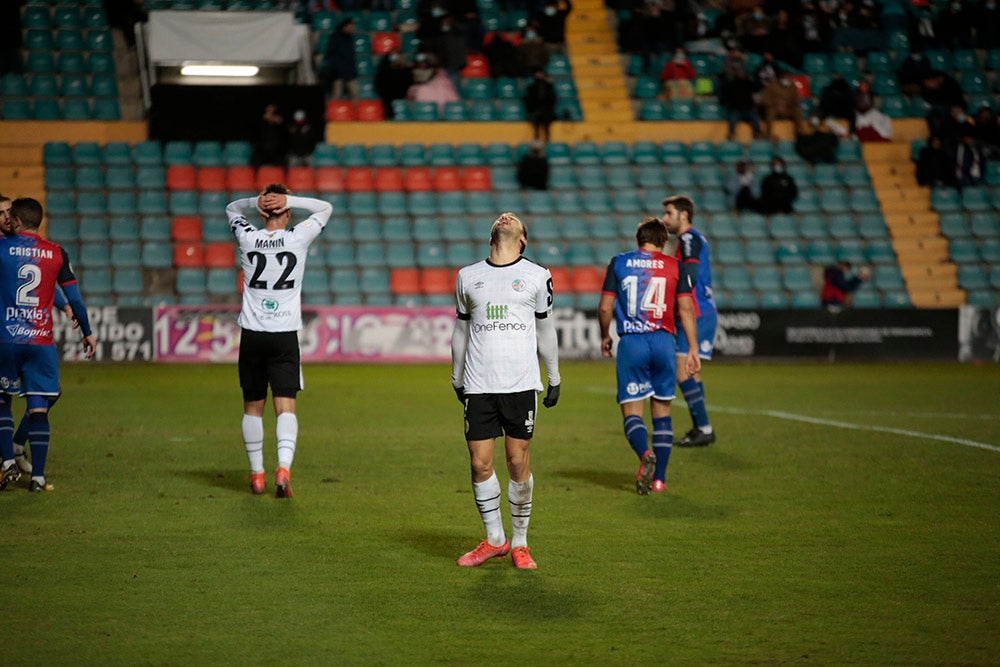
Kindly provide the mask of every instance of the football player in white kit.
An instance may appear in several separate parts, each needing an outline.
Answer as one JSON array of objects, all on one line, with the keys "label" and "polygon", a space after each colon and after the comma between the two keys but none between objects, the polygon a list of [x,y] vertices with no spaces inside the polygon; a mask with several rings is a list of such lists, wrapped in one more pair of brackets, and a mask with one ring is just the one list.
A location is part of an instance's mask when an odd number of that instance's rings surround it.
[{"label": "football player in white kit", "polygon": [[[317,238],[332,214],[332,205],[315,198],[292,196],[283,184],[271,184],[257,197],[240,199],[230,203],[226,210],[231,230],[239,244],[244,284],[242,307],[238,320],[241,329],[238,368],[244,403],[242,433],[251,469],[251,489],[254,494],[262,494],[266,487],[263,459],[263,414],[269,385],[276,418],[278,466],[275,474],[276,494],[278,498],[291,497],[290,472],[297,440],[296,394],[303,387],[297,331],[302,327],[301,308],[302,280],[309,246]],[[262,229],[255,228],[243,214],[252,208],[267,221]],[[289,228],[292,209],[304,209],[310,216]]]},{"label": "football player in white kit", "polygon": [[[531,510],[533,483],[528,452],[537,413],[537,394],[543,390],[538,359],[545,363],[549,387],[543,402],[546,407],[556,406],[560,391],[557,335],[552,317],[553,289],[549,270],[521,256],[527,244],[528,229],[513,213],[502,213],[491,228],[489,258],[460,269],[456,282],[456,302],[457,318],[452,340],[452,384],[464,408],[465,433],[469,451],[475,501],[486,530],[486,540],[458,559],[458,566],[478,566],[492,558],[502,558],[511,553],[514,565],[520,569],[536,569],[526,540]],[[503,434],[509,475],[508,498],[512,521],[512,539],[505,537],[501,509],[501,488],[493,467],[495,439]]]}]

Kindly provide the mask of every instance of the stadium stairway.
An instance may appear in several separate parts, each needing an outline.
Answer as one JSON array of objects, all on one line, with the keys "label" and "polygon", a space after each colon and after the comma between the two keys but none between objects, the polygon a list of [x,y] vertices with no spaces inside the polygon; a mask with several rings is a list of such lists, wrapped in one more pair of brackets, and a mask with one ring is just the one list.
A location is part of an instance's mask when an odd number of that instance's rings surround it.
[{"label": "stadium stairway", "polygon": [[611,28],[609,15],[602,0],[577,0],[567,22],[566,45],[578,92],[578,97],[586,120],[591,122],[615,124],[630,123],[634,118],[627,85]]},{"label": "stadium stairway", "polygon": [[912,304],[919,308],[944,308],[957,306],[966,303],[966,293],[958,287],[956,266],[949,258],[947,241],[941,233],[939,215],[931,209],[929,189],[917,185],[909,145],[900,142],[864,144],[863,154],[872,179],[873,188],[879,200]]}]

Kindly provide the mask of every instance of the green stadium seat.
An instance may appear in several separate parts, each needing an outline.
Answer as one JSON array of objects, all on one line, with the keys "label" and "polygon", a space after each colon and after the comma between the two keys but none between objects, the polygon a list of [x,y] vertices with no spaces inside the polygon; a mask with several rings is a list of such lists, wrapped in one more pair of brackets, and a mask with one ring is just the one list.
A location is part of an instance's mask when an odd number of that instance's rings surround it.
[{"label": "green stadium seat", "polygon": [[971,234],[980,239],[1000,236],[1000,220],[995,212],[977,212],[972,214],[971,213],[969,230]]},{"label": "green stadium seat", "polygon": [[46,190],[70,190],[75,189],[75,170],[70,167],[48,167],[45,171],[45,184]]},{"label": "green stadium seat", "polygon": [[931,192],[931,206],[935,211],[942,212],[946,212],[957,211],[961,209],[961,201],[958,192],[952,188],[934,188]]},{"label": "green stadium seat", "polygon": [[667,118],[667,112],[665,106],[659,100],[651,99],[644,99],[640,105],[639,118],[640,121],[665,121]]},{"label": "green stadium seat", "polygon": [[828,239],[816,239],[809,242],[807,246],[806,256],[809,263],[815,265],[824,265],[836,262],[836,252],[833,243]]},{"label": "green stadium seat", "polygon": [[107,213],[111,215],[135,215],[137,212],[137,202],[135,194],[133,190],[129,189],[127,190],[111,190],[108,195],[107,204]]},{"label": "green stadium seat", "polygon": [[809,267],[804,265],[785,267],[783,271],[781,284],[787,290],[793,293],[810,291],[814,289],[811,273]]},{"label": "green stadium seat", "polygon": [[79,225],[75,217],[69,216],[57,216],[49,215],[47,222],[48,238],[63,245],[71,243],[75,243],[79,240],[78,231]]},{"label": "green stadium seat", "polygon": [[980,249],[980,253],[982,257],[983,261],[991,265],[1000,263],[1000,238],[988,238],[983,240]]}]

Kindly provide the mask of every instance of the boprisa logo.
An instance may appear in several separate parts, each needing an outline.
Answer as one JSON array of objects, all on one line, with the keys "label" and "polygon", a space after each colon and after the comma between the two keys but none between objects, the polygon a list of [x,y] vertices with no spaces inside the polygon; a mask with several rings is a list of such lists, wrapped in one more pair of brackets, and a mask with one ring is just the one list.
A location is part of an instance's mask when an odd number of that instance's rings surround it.
[{"label": "boprisa logo", "polygon": [[272,299],[264,299],[261,303],[261,307],[266,311],[272,312],[276,310],[279,305],[277,301]]},{"label": "boprisa logo", "polygon": [[486,305],[486,320],[501,320],[506,319],[509,311],[509,306],[505,305],[495,305],[488,302]]}]

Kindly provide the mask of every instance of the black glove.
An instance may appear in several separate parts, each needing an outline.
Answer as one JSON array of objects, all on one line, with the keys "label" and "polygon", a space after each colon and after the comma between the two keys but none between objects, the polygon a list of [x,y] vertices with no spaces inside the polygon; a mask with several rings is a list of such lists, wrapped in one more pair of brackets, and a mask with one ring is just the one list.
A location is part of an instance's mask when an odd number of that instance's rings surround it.
[{"label": "black glove", "polygon": [[464,404],[464,396],[465,398],[464,389],[464,385],[459,387],[454,387],[454,390],[459,401]]},{"label": "black glove", "polygon": [[560,385],[554,385],[550,384],[543,400],[543,405],[547,408],[554,407],[558,402],[560,395]]}]

